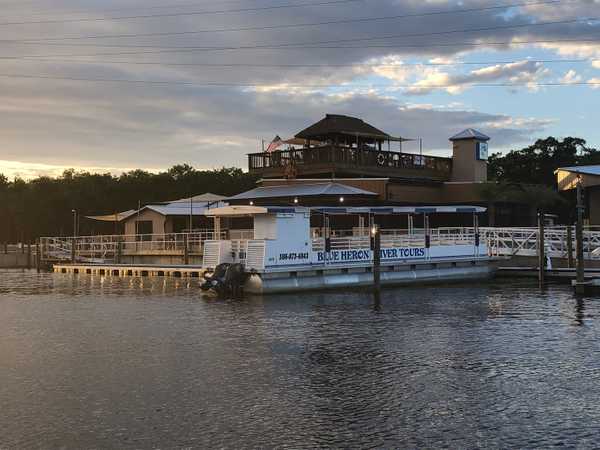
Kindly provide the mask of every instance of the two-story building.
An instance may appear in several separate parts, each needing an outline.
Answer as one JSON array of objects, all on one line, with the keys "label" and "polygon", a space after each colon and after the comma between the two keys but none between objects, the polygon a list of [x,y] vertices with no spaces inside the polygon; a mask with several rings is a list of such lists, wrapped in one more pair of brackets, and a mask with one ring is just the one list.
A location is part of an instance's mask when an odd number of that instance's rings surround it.
[{"label": "two-story building", "polygon": [[493,203],[487,223],[497,225],[530,225],[535,216],[529,206],[497,202],[486,196],[488,145],[489,137],[475,129],[467,129],[449,138],[452,149],[451,157],[441,157],[403,151],[402,144],[410,139],[391,135],[358,118],[342,115],[327,114],[323,119],[299,132],[291,139],[282,141],[287,148],[248,154],[249,172],[260,177],[257,188],[230,198],[232,204],[246,203],[295,205],[336,204],[452,205],[471,204],[487,206]]}]

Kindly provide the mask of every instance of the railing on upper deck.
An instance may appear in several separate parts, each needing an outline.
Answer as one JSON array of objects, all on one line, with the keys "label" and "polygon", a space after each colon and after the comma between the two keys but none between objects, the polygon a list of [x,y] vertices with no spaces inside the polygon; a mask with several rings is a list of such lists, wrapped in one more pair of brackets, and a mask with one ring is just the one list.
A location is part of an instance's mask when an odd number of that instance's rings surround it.
[{"label": "railing on upper deck", "polygon": [[[422,229],[413,229],[411,233],[406,229],[381,229],[381,248],[408,247],[425,247],[425,231]],[[473,229],[463,228],[439,228],[429,230],[430,240],[430,246],[463,245],[475,245],[475,234]],[[332,232],[331,245],[332,250],[363,249],[369,249],[371,244],[368,230],[361,235],[354,230],[337,230]],[[312,247],[313,251],[323,251],[325,246],[325,239],[322,237],[316,237],[312,239]]]},{"label": "railing on upper deck", "polygon": [[426,171],[439,178],[446,178],[450,176],[452,162],[451,158],[438,157],[391,151],[382,151],[327,145],[327,146],[285,150],[270,152],[253,153],[248,155],[250,172],[263,172],[270,169],[279,169],[284,170],[292,165],[299,169],[326,164],[338,166],[342,168],[371,168],[381,171],[386,170],[403,170],[410,169]]}]

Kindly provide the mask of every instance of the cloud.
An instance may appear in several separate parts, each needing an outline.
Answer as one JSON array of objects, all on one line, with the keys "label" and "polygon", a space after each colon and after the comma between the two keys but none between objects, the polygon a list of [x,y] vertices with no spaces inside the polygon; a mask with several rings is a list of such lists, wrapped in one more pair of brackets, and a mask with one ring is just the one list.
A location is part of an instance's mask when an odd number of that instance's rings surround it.
[{"label": "cloud", "polygon": [[[494,145],[514,146],[553,125],[543,120],[521,118],[518,108],[504,115],[468,110],[469,100],[462,98],[450,106],[437,98],[425,98],[421,105],[407,106],[407,96],[464,92],[475,83],[505,82],[533,83],[551,74],[541,65],[525,60],[474,69],[470,66],[423,66],[420,62],[444,64],[467,60],[471,54],[494,58],[516,49],[523,51],[541,46],[490,45],[494,43],[526,40],[595,38],[600,27],[595,23],[512,28],[499,28],[551,19],[558,7],[565,18],[590,15],[598,1],[535,6],[445,14],[435,14],[450,9],[489,7],[489,1],[475,0],[469,3],[413,0],[386,0],[229,14],[192,14],[149,19],[109,20],[124,15],[170,12],[195,12],[236,7],[230,2],[149,10],[145,0],[129,0],[127,4],[114,0],[61,0],[60,5],[50,0],[36,0],[35,4],[18,2],[3,5],[3,22],[85,17],[106,18],[97,21],[0,26],[0,39],[8,40],[164,33],[158,36],[43,41],[33,44],[3,42],[0,74],[13,74],[17,77],[0,79],[0,160],[59,167],[163,167],[185,161],[200,167],[245,166],[245,154],[259,149],[261,138],[270,139],[275,133],[291,134],[331,111],[360,116],[394,133],[422,137],[437,150],[448,148],[446,137],[471,125],[494,133]],[[350,23],[276,29],[269,26],[400,15],[412,17]],[[328,45],[207,51],[196,47],[260,47],[329,41]],[[548,45],[543,48],[560,53],[578,51],[598,57],[598,47]],[[67,78],[150,80],[165,82],[158,84],[71,81]],[[252,88],[184,86],[176,83],[218,83],[260,85]],[[163,35],[171,33],[264,26],[264,30]],[[66,80],[26,78],[17,75],[62,77]],[[476,28],[491,28],[484,32],[457,32]],[[407,89],[393,89],[394,85],[414,85]],[[373,39],[378,36],[400,36],[395,38]]]},{"label": "cloud", "polygon": [[518,62],[488,66],[465,73],[454,74],[452,75],[437,68],[433,68],[423,67],[420,73],[423,78],[415,82],[412,87],[407,89],[407,94],[418,95],[423,95],[438,89],[444,90],[451,94],[458,94],[464,91],[468,87],[474,84],[488,83],[505,81],[515,84],[526,84],[530,89],[534,88],[534,84],[543,77],[548,75],[548,70],[540,63],[524,60]]},{"label": "cloud", "polygon": [[580,75],[578,75],[576,71],[572,69],[569,69],[561,79],[560,81],[563,83],[571,84],[573,83],[577,83],[581,82],[582,78]]},{"label": "cloud", "polygon": [[[526,141],[532,134],[541,133],[548,124],[542,121],[519,122],[510,116],[427,105],[406,105],[393,98],[371,93],[344,94],[223,91],[219,89],[175,90],[169,92],[168,99],[151,89],[139,88],[128,92],[120,92],[122,104],[117,108],[110,108],[110,99],[116,94],[110,90],[86,91],[86,100],[81,105],[62,97],[42,100],[53,107],[35,112],[30,108],[12,107],[10,102],[3,102],[0,109],[8,120],[0,124],[0,131],[4,144],[3,160],[63,167],[165,167],[185,161],[203,169],[225,165],[246,166],[246,153],[259,151],[261,139],[269,139],[275,134],[289,136],[319,119],[326,113],[339,113],[359,116],[390,133],[411,137],[422,136],[431,150],[449,149],[447,138],[466,127],[489,129],[496,145],[504,146]],[[22,138],[26,124],[30,125],[26,139]]]}]

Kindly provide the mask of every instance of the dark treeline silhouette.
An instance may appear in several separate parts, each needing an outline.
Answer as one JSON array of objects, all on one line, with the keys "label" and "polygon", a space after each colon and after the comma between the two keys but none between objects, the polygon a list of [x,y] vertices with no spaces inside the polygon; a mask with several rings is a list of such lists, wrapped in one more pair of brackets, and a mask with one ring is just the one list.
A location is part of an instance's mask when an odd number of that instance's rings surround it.
[{"label": "dark treeline silhouette", "polygon": [[600,164],[600,151],[588,145],[584,139],[575,137],[566,137],[561,140],[551,136],[544,139],[538,139],[534,144],[524,148],[508,152],[504,154],[498,153],[491,155],[488,161],[488,176],[489,180],[498,184],[484,186],[485,193],[484,197],[491,203],[504,201],[529,204],[539,211],[558,214],[559,223],[573,223],[575,216],[575,190],[558,192],[557,181],[554,171],[560,167],[595,164]]},{"label": "dark treeline silhouette", "polygon": [[496,153],[491,155],[488,162],[488,179],[503,183],[527,183],[544,185],[556,189],[556,178],[554,171],[559,167],[593,164],[600,164],[600,151],[595,148],[588,146],[584,139],[575,137],[565,137],[562,141],[552,137],[536,140],[533,145],[517,150],[512,150],[504,154]]},{"label": "dark treeline silhouette", "polygon": [[32,242],[40,236],[70,236],[73,232],[73,217],[72,210],[76,210],[80,218],[79,234],[112,233],[114,225],[83,219],[87,215],[113,214],[118,212],[137,208],[138,202],[142,204],[180,199],[208,192],[224,195],[232,195],[255,187],[256,178],[238,168],[224,168],[216,170],[196,170],[187,164],[175,166],[164,172],[154,174],[143,170],[135,170],[116,176],[109,174],[97,174],[67,170],[59,177],[54,178],[44,176],[26,181],[18,178],[11,182],[0,173],[0,242]]}]

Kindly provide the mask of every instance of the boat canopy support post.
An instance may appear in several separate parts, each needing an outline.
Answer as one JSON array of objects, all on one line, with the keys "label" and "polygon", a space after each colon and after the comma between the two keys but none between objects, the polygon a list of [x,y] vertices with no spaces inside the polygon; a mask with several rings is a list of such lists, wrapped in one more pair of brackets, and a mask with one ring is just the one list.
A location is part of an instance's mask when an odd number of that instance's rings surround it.
[{"label": "boat canopy support post", "polygon": [[221,224],[220,217],[216,216],[214,216],[214,239],[216,240],[220,240],[221,232]]}]

